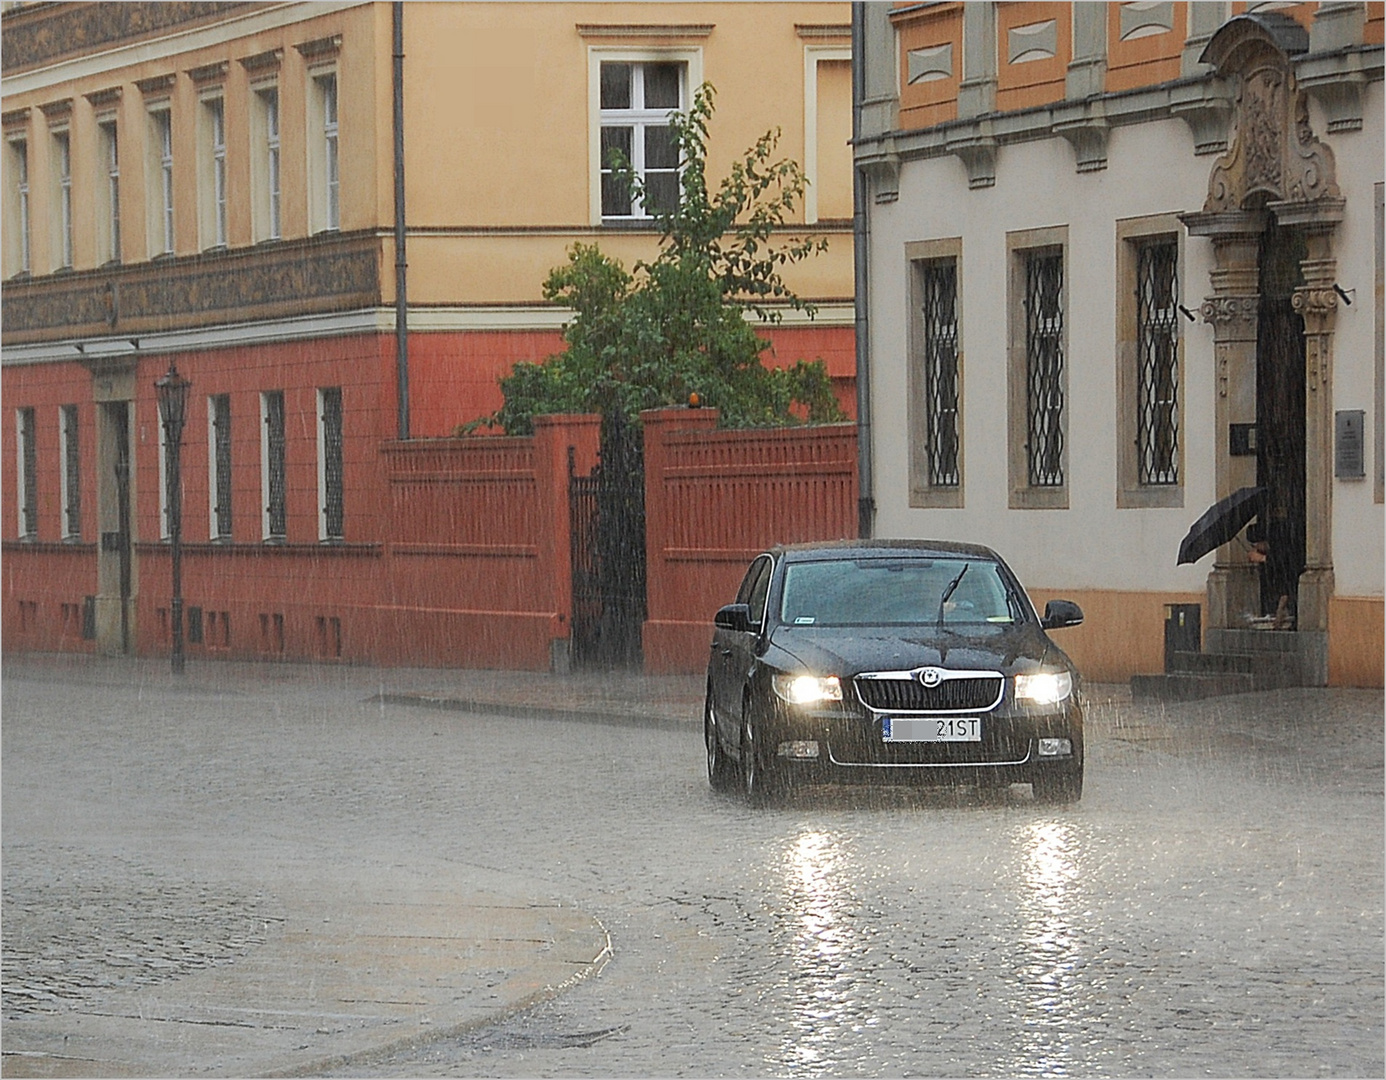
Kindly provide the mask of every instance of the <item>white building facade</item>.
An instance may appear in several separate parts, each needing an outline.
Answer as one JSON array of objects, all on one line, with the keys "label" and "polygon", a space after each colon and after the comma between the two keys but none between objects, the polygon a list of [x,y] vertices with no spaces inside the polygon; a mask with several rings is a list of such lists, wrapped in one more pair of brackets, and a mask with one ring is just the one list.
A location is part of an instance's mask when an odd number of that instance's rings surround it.
[{"label": "white building facade", "polygon": [[[1078,600],[1089,618],[1063,642],[1093,680],[1161,671],[1170,605],[1199,604],[1203,631],[1269,627],[1295,633],[1307,683],[1381,686],[1383,649],[1382,4],[975,3],[858,5],[857,162],[864,179],[865,442],[874,535],[969,540],[993,545],[1017,569],[1038,605],[1056,595]],[[1193,563],[1178,563],[1181,541],[1205,509],[1244,488],[1262,488],[1260,512],[1249,528]]]}]

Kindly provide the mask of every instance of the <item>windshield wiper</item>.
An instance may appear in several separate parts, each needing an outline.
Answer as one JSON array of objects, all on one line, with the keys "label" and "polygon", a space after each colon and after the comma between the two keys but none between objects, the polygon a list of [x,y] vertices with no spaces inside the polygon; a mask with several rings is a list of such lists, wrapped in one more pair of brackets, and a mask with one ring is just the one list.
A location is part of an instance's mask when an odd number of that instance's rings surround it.
[{"label": "windshield wiper", "polygon": [[971,565],[965,564],[960,572],[950,583],[943,592],[939,602],[937,618],[937,628],[942,631],[944,623],[944,606],[954,592]]}]

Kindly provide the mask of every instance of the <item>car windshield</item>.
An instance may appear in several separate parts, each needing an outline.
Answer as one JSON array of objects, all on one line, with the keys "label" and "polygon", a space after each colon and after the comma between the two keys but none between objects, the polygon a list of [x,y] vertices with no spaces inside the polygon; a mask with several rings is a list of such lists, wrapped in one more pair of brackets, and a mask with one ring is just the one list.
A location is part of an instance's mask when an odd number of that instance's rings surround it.
[{"label": "car windshield", "polygon": [[781,622],[800,626],[817,625],[850,626],[901,625],[1011,624],[1020,613],[995,561],[979,558],[952,557],[927,559],[850,559],[792,563],[786,567],[781,606]]}]

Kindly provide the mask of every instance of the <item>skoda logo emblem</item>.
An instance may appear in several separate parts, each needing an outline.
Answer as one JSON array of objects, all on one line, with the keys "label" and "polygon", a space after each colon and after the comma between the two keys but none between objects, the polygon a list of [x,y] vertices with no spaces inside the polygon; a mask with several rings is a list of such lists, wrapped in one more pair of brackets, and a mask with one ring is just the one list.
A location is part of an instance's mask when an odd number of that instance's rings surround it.
[{"label": "skoda logo emblem", "polygon": [[932,688],[938,686],[942,679],[942,672],[936,668],[929,667],[921,670],[919,677],[921,682],[925,687]]}]

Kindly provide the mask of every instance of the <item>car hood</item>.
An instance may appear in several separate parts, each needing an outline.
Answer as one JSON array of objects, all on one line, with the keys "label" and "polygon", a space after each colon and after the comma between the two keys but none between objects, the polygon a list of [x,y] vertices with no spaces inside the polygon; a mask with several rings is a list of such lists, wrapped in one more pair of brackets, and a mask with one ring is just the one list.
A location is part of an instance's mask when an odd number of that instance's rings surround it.
[{"label": "car hood", "polygon": [[958,670],[995,670],[1007,675],[1033,671],[1043,664],[1071,667],[1068,659],[1034,622],[1017,626],[966,628],[966,632],[949,630],[941,632],[930,627],[870,628],[832,628],[779,626],[771,635],[771,646],[788,654],[809,670],[849,677],[865,671],[912,670],[926,665]]}]

